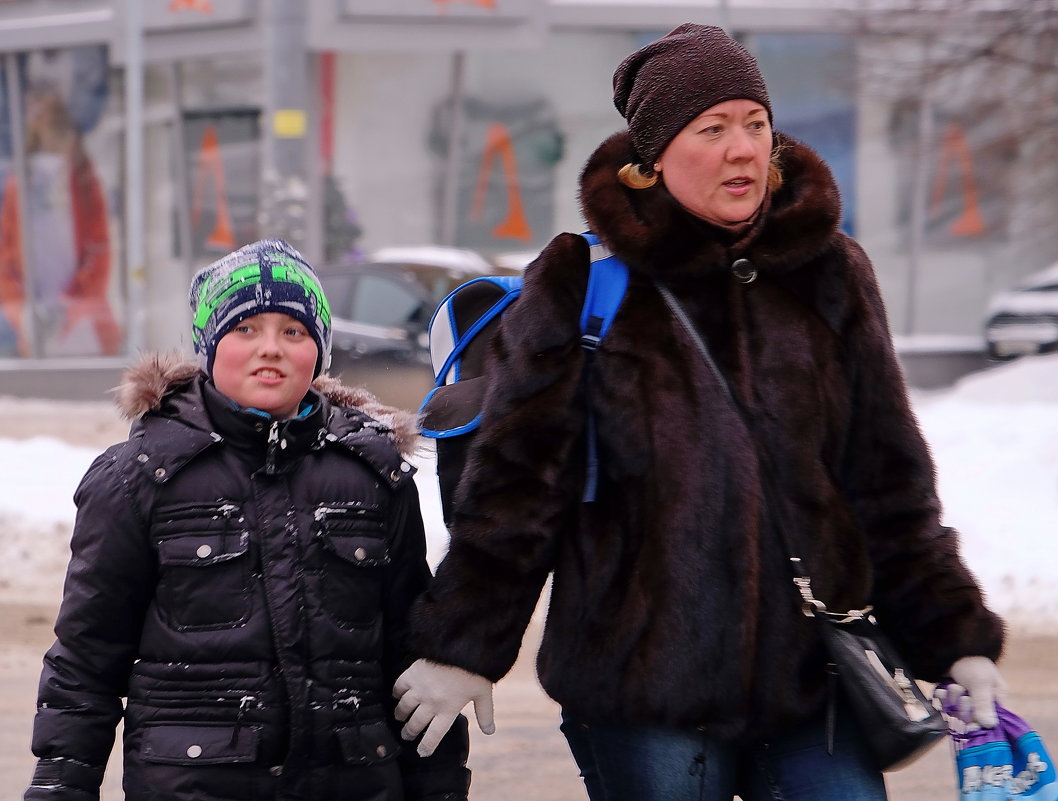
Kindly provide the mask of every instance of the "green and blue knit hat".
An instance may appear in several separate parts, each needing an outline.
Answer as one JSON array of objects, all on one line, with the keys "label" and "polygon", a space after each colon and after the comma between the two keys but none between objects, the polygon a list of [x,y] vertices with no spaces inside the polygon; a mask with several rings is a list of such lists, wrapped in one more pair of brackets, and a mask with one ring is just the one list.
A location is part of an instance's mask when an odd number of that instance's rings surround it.
[{"label": "green and blue knit hat", "polygon": [[193,316],[193,340],[195,351],[204,357],[206,372],[211,374],[217,345],[221,338],[243,320],[261,313],[274,312],[285,314],[304,324],[319,349],[314,378],[329,366],[331,347],[331,312],[318,276],[300,253],[283,240],[269,239],[249,244],[201,269],[192,279],[189,295],[189,303]]}]

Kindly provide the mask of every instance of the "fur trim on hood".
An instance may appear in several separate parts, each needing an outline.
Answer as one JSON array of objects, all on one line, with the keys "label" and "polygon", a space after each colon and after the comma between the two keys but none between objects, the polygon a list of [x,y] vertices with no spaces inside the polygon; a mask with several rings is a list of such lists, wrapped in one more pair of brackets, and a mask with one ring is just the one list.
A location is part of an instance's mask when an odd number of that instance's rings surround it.
[{"label": "fur trim on hood", "polygon": [[[116,405],[124,418],[131,421],[161,408],[164,397],[175,389],[192,381],[202,371],[198,363],[178,353],[152,353],[144,356],[141,361],[124,372],[121,384],[114,389]],[[415,414],[385,404],[363,387],[347,387],[337,378],[325,373],[315,379],[311,387],[335,406],[358,410],[390,429],[390,437],[398,451],[406,457],[415,453],[422,444]]]}]

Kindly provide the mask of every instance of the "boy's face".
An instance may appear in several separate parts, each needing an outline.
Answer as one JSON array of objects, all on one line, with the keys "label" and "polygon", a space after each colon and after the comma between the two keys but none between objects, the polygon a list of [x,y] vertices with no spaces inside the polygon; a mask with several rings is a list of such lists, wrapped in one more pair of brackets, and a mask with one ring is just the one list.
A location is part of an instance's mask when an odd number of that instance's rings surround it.
[{"label": "boy's face", "polygon": [[285,314],[269,312],[256,315],[241,322],[219,340],[214,359],[212,375],[215,385],[219,391],[243,407],[251,407],[268,413],[277,418],[294,417],[312,381],[318,354],[316,343],[303,324]]}]

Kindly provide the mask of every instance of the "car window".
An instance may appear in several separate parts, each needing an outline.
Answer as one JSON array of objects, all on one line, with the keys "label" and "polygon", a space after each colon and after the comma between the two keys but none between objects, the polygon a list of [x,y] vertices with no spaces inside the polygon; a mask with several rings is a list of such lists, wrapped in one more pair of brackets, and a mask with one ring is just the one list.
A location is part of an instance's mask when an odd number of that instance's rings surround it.
[{"label": "car window", "polygon": [[351,291],[355,280],[355,274],[343,273],[328,274],[324,273],[320,277],[328,301],[333,313],[342,317],[347,317]]},{"label": "car window", "polygon": [[384,277],[372,275],[362,275],[358,281],[349,316],[351,320],[380,326],[401,327],[413,322],[422,322],[423,306],[420,298],[403,285]]}]

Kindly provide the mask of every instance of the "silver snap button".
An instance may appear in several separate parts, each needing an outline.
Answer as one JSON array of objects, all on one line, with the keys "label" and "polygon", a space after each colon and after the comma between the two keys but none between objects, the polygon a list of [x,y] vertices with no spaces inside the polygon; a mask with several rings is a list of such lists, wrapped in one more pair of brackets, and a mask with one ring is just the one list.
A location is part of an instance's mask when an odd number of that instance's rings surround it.
[{"label": "silver snap button", "polygon": [[212,548],[209,544],[200,545],[196,551],[197,556],[201,558],[206,558],[212,554]]},{"label": "silver snap button", "polygon": [[357,547],[354,552],[354,556],[359,562],[365,559],[367,555],[366,550],[362,547]]},{"label": "silver snap button", "polygon": [[407,473],[411,471],[412,467],[408,462],[402,462],[399,469],[403,473]]},{"label": "silver snap button", "polygon": [[146,454],[140,454],[137,456],[137,460],[141,463],[145,463],[149,460],[149,456]]},{"label": "silver snap button", "polygon": [[398,471],[392,471],[390,475],[391,480],[395,482],[396,481],[400,479],[401,475]]},{"label": "silver snap button", "polygon": [[159,468],[154,471],[154,475],[158,478],[163,478],[166,474],[166,470],[163,468]]},{"label": "silver snap button", "polygon": [[281,776],[283,773],[283,766],[279,765],[280,766],[274,766],[269,769],[269,774],[273,776]]},{"label": "silver snap button", "polygon": [[381,758],[385,757],[388,752],[387,748],[383,745],[379,745],[376,749],[376,754]]},{"label": "silver snap button", "polygon": [[195,744],[188,747],[186,753],[188,757],[193,759],[201,756],[203,750],[200,745]]},{"label": "silver snap button", "polygon": [[743,283],[751,283],[757,278],[757,272],[754,268],[750,260],[742,258],[737,260],[731,265],[731,269],[736,278]]}]

